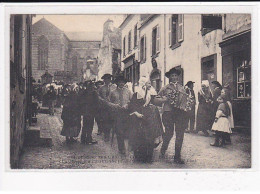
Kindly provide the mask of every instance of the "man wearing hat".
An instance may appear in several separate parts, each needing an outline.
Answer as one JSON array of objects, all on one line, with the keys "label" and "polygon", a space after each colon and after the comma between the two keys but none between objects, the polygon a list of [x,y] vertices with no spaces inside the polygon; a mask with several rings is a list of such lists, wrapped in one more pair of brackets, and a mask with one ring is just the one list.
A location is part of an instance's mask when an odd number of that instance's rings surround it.
[{"label": "man wearing hat", "polygon": [[[100,113],[97,117],[101,118],[100,119],[100,124],[98,130],[98,135],[101,135],[103,131],[104,135],[104,139],[106,142],[109,141],[110,137],[110,132],[113,125],[113,120],[109,111],[102,107],[100,107]],[[112,81],[112,75],[110,74],[105,74],[100,78],[104,80],[104,85],[99,88],[98,90],[100,97],[107,101],[110,101],[109,97],[112,89],[113,89],[111,81]]]},{"label": "man wearing hat", "polygon": [[163,158],[168,147],[170,141],[173,136],[175,130],[176,134],[175,147],[175,151],[174,162],[180,164],[184,164],[184,162],[181,158],[181,150],[184,136],[185,126],[187,115],[186,117],[186,112],[178,108],[174,107],[174,106],[171,101],[171,97],[172,95],[175,91],[185,93],[187,93],[182,85],[178,83],[178,79],[180,74],[181,73],[179,69],[173,68],[166,72],[165,75],[169,80],[169,84],[164,87],[159,91],[158,95],[154,100],[156,104],[163,104],[163,109],[162,120],[165,127],[165,131],[163,135],[163,143],[161,149],[161,155]]},{"label": "man wearing hat", "polygon": [[[186,92],[192,99],[195,102],[192,105],[191,110],[187,112],[187,123],[186,127],[187,131],[184,132],[194,132],[195,116],[195,106],[196,104],[195,93],[193,89],[194,85],[195,82],[191,81],[188,81],[185,86]],[[188,126],[188,125],[190,121],[190,130],[188,130]]]},{"label": "man wearing hat", "polygon": [[95,115],[97,114],[97,104],[98,104],[96,95],[96,88],[94,82],[93,82],[89,80],[89,81],[84,82],[83,86],[84,90],[80,97],[81,98],[80,102],[80,106],[82,107],[81,113],[83,116],[83,123],[81,137],[81,143],[84,144],[92,145],[93,144],[97,144],[97,141],[92,138],[92,134],[93,130],[94,122]]},{"label": "man wearing hat", "polygon": [[118,148],[120,153],[124,155],[126,154],[125,143],[125,139],[129,138],[128,137],[128,123],[127,125],[128,119],[128,113],[126,109],[127,105],[130,101],[132,96],[132,94],[129,89],[128,90],[125,86],[126,82],[127,82],[123,76],[120,76],[116,77],[115,82],[117,86],[117,88],[111,92],[110,98],[110,102],[118,105],[123,108],[121,109],[116,113],[115,124],[115,130],[117,138]]}]

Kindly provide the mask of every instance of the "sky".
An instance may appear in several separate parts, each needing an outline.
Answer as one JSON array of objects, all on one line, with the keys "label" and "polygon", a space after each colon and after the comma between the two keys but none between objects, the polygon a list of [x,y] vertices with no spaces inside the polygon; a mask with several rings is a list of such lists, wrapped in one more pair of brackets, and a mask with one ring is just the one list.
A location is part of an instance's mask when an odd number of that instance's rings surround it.
[{"label": "sky", "polygon": [[33,18],[33,24],[44,17],[46,19],[50,22],[56,26],[61,30],[66,32],[71,31],[79,32],[83,31],[88,32],[102,32],[103,30],[103,25],[106,20],[110,19],[114,21],[114,27],[119,27],[123,20],[124,16],[125,15],[35,15],[37,16]]}]

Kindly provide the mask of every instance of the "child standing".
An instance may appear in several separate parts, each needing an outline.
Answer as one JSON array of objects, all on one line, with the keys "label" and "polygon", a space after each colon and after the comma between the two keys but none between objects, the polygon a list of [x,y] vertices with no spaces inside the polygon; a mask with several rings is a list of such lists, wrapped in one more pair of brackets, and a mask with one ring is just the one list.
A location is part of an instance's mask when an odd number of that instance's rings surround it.
[{"label": "child standing", "polygon": [[216,114],[214,123],[212,127],[212,131],[215,131],[215,142],[209,145],[214,146],[218,146],[216,147],[223,146],[225,143],[226,135],[232,133],[230,123],[228,118],[230,115],[231,111],[227,102],[225,95],[221,95],[223,96],[218,97],[217,102],[218,100],[219,104]]}]

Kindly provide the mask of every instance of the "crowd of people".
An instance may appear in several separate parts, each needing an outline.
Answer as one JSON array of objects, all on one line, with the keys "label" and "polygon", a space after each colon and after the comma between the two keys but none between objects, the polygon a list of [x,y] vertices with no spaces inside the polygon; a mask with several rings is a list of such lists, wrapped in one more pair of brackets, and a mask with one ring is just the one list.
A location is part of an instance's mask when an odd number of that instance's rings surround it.
[{"label": "crowd of people", "polygon": [[[234,127],[231,103],[228,86],[222,88],[221,84],[216,81],[212,82],[212,92],[210,88],[209,81],[203,79],[198,95],[198,105],[196,123],[195,120],[195,113],[196,99],[194,89],[194,81],[189,81],[184,87],[178,82],[181,71],[173,67],[164,75],[169,79],[169,83],[158,92],[152,87],[149,78],[145,77],[141,77],[133,92],[132,88],[128,85],[123,75],[120,75],[114,78],[109,74],[104,74],[101,81],[88,81],[78,84],[64,85],[61,91],[59,92],[62,106],[62,112],[61,117],[63,124],[61,135],[66,137],[68,143],[76,142],[81,130],[81,143],[90,145],[98,142],[91,137],[95,120],[98,127],[98,135],[104,135],[104,141],[113,143],[114,135],[116,135],[119,154],[126,155],[126,149],[133,151],[135,160],[140,162],[149,163],[153,161],[153,150],[161,143],[161,157],[165,156],[169,143],[175,132],[176,133],[174,162],[181,164],[185,163],[181,157],[181,150],[185,132],[197,133],[201,130],[207,137],[211,129],[215,134],[215,141],[210,145],[215,146],[222,146],[230,141],[231,128]],[[49,104],[50,115],[54,115],[54,103],[57,98],[57,93],[51,85],[47,93]],[[158,107],[163,107],[160,112]]]}]

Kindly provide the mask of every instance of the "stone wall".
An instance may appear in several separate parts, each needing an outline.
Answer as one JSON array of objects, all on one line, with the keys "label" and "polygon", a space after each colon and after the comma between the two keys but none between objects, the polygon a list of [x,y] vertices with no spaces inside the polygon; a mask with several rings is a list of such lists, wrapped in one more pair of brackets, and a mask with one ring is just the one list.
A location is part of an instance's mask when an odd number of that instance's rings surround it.
[{"label": "stone wall", "polygon": [[112,20],[108,20],[104,23],[103,28],[103,36],[101,44],[98,55],[98,63],[99,69],[98,76],[99,80],[103,75],[107,73],[112,74],[114,73],[113,69],[117,69],[118,68],[113,66],[117,65],[120,69],[121,64],[117,60],[119,55],[120,56],[114,49],[121,49],[121,31],[113,26],[113,22]]},{"label": "stone wall", "polygon": [[226,14],[225,19],[225,23],[224,30],[225,28],[225,33],[223,37],[224,39],[235,34],[251,29],[251,14]]},{"label": "stone wall", "polygon": [[68,39],[64,36],[64,33],[44,19],[43,19],[38,22],[34,24],[32,30],[33,34],[32,39],[32,73],[35,80],[38,81],[45,72],[45,70],[39,70],[38,67],[38,40],[42,35],[46,37],[49,42],[48,57],[48,72],[53,76],[55,71],[63,71],[66,63],[66,52],[68,52],[69,47],[69,43]]},{"label": "stone wall", "polygon": [[[10,51],[10,61],[11,69],[10,74],[12,83],[10,89],[10,164],[11,168],[18,168],[19,156],[20,156],[24,141],[24,137],[25,131],[27,127],[29,117],[28,106],[30,98],[30,93],[27,91],[30,91],[30,70],[31,66],[30,61],[30,45],[29,40],[31,35],[28,27],[31,26],[31,15],[11,15],[10,22],[10,45],[12,49]],[[15,24],[15,17],[21,19],[21,25]],[[16,32],[24,31],[23,38],[21,33],[17,36],[15,32],[15,25],[17,25]],[[18,46],[19,47],[18,52],[14,52]],[[21,71],[17,70],[21,68]]]}]

